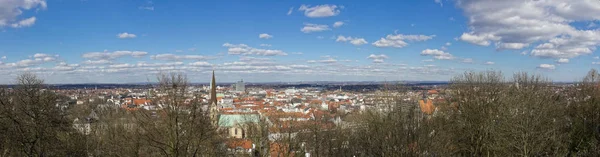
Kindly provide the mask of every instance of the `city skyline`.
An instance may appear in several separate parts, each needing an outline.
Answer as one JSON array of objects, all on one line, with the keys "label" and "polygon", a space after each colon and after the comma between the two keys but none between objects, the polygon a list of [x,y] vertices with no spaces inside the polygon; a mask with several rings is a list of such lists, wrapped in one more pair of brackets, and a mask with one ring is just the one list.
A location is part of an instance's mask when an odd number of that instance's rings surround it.
[{"label": "city skyline", "polygon": [[487,0],[427,0],[363,2],[343,1],[304,1],[300,2],[260,1],[256,2],[238,1],[189,1],[174,3],[163,1],[107,1],[87,0],[83,1],[5,0],[0,3],[0,84],[10,84],[14,77],[25,72],[32,72],[52,84],[77,83],[137,83],[155,80],[157,74],[167,72],[181,72],[187,75],[191,82],[209,82],[211,70],[215,70],[217,79],[223,82],[234,82],[242,79],[248,82],[348,81],[447,81],[454,76],[465,71],[499,70],[507,74],[522,71],[544,75],[555,81],[578,81],[591,69],[600,65],[597,48],[600,43],[600,1],[586,0],[577,1],[557,0],[522,1],[518,0],[499,1]]}]

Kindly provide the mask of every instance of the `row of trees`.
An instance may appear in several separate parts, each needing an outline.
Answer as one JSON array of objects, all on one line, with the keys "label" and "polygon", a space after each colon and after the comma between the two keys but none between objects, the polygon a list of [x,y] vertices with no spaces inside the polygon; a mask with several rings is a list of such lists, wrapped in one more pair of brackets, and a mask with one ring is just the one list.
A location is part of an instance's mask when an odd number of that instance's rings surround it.
[{"label": "row of trees", "polygon": [[[225,152],[222,139],[217,135],[216,128],[212,126],[206,112],[202,110],[200,102],[196,100],[186,101],[183,94],[188,93],[188,82],[185,76],[178,74],[163,75],[159,76],[158,92],[166,95],[151,101],[164,105],[164,109],[156,111],[140,110],[131,112],[120,109],[96,107],[99,104],[79,105],[67,105],[68,98],[47,90],[42,80],[31,74],[25,74],[18,77],[15,88],[0,88],[0,156],[223,156]],[[74,125],[74,119],[79,120]],[[91,111],[95,114],[89,116]],[[85,131],[88,127],[90,132]],[[75,126],[82,130],[77,130]]]},{"label": "row of trees", "polygon": [[295,141],[309,145],[298,154],[309,152],[313,156],[600,156],[600,76],[596,70],[592,70],[579,84],[569,87],[557,87],[544,77],[522,73],[514,74],[511,79],[506,79],[502,72],[490,71],[476,73],[467,72],[452,79],[443,102],[436,102],[436,111],[431,115],[423,114],[414,101],[404,101],[404,97],[384,93],[403,92],[403,88],[394,88],[379,95],[380,99],[392,100],[384,111],[380,109],[347,116],[345,120],[355,125],[348,128],[339,127],[327,130],[308,130]]},{"label": "row of trees", "polygon": [[[263,117],[255,127],[248,127],[249,136],[259,152],[250,154],[261,156],[301,156],[309,152],[313,156],[600,156],[600,75],[593,69],[578,85],[565,88],[552,86],[551,81],[540,76],[518,73],[508,79],[500,72],[490,71],[477,73],[467,72],[452,79],[443,102],[436,103],[436,110],[432,115],[422,114],[415,101],[405,101],[404,96],[388,93],[405,92],[405,88],[388,88],[380,98],[388,104],[385,110],[378,109],[357,114],[344,115],[345,124],[335,127],[323,127],[319,124],[331,123],[328,119],[315,119],[312,125],[307,125],[281,133],[282,137],[275,141],[269,140],[269,126]],[[159,77],[159,91],[165,95],[152,101],[165,105],[163,110],[153,111],[141,110],[130,112],[120,110],[78,106],[62,107],[67,98],[48,91],[41,80],[30,74],[18,76],[15,88],[0,88],[0,152],[0,156],[225,156],[224,138],[219,135],[198,101],[187,101],[183,94],[188,93],[187,79],[180,74],[163,75]],[[84,134],[73,128],[73,120],[92,109],[98,114],[99,119],[88,118],[92,132]]]}]

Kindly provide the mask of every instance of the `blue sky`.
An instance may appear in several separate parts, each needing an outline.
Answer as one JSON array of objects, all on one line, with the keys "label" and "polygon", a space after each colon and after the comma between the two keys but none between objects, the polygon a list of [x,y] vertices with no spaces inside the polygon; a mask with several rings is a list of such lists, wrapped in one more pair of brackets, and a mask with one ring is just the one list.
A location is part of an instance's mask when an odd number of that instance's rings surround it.
[{"label": "blue sky", "polygon": [[587,71],[598,66],[597,47],[600,43],[600,1],[588,0],[544,0],[534,1],[512,0],[501,1],[487,0],[421,0],[387,1],[182,1],[86,0],[58,0],[54,1],[36,0],[1,0],[0,8],[0,83],[10,83],[16,75],[26,72],[36,73],[50,83],[120,83],[143,82],[154,79],[157,74],[168,72],[181,72],[187,74],[192,82],[208,82],[210,70],[215,70],[220,81],[228,82],[243,79],[250,82],[327,81],[447,80],[466,71],[499,70],[508,75],[520,71],[544,75],[556,81],[576,81],[582,78]]}]

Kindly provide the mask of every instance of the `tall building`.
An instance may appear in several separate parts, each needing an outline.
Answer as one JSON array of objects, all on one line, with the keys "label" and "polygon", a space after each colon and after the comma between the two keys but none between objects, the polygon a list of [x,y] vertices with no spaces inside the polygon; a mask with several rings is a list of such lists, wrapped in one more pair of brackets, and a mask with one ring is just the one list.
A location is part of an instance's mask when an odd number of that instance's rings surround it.
[{"label": "tall building", "polygon": [[243,80],[236,82],[235,87],[236,91],[245,91],[245,85],[243,81]]},{"label": "tall building", "polygon": [[216,85],[216,81],[214,71],[213,69],[211,85],[210,90],[209,111],[210,118],[213,125],[213,126],[218,127],[218,110]]}]

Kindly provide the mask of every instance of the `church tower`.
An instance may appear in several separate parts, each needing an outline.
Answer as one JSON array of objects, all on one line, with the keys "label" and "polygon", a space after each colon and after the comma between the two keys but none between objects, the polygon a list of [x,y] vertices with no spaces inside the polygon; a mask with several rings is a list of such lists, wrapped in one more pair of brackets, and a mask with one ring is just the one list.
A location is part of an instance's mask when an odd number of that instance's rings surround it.
[{"label": "church tower", "polygon": [[218,127],[218,110],[216,85],[216,81],[214,71],[213,69],[212,78],[210,89],[209,111],[210,119],[213,125],[213,126]]}]

